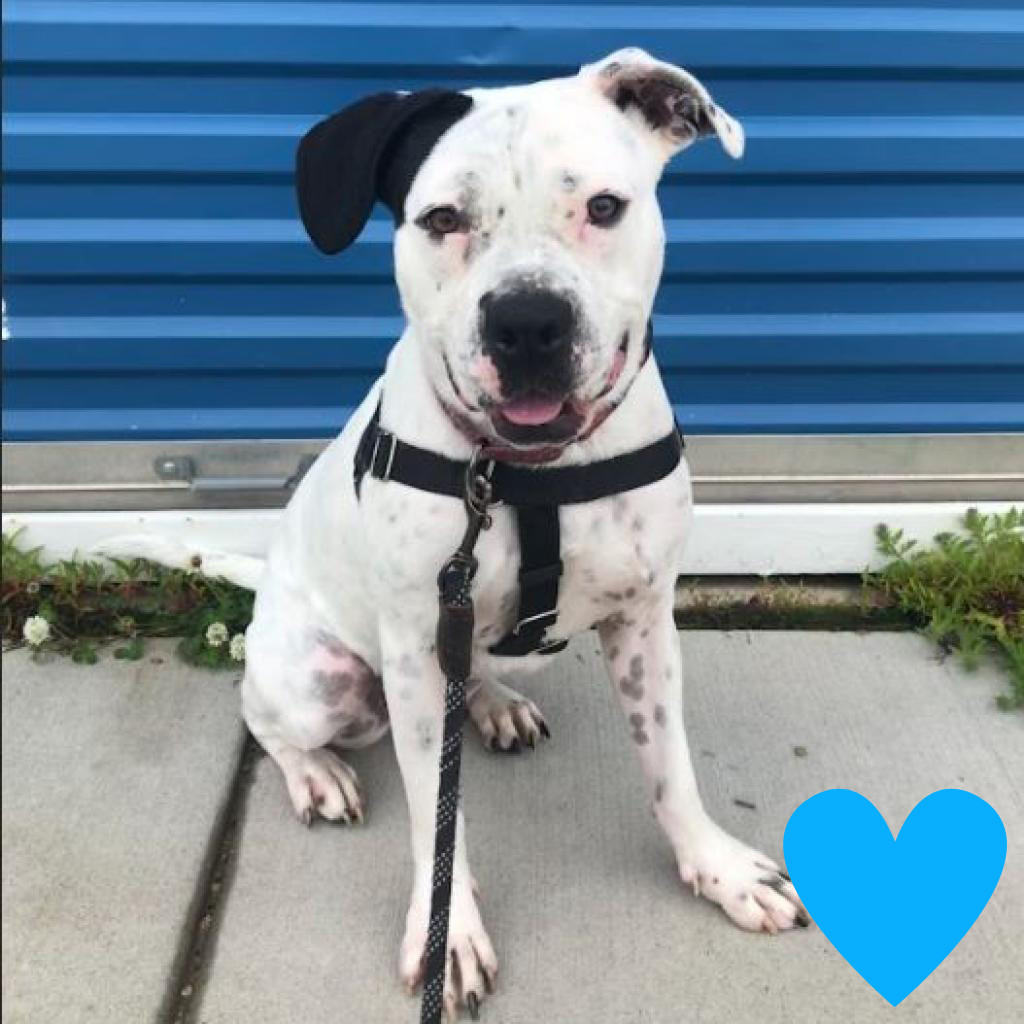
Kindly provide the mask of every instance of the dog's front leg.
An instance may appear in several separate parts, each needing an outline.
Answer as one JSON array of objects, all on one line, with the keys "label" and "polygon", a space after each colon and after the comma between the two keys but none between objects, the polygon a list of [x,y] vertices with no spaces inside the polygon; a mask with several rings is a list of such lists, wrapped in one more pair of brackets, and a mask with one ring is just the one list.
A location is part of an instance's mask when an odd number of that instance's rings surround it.
[{"label": "dog's front leg", "polygon": [[[439,667],[432,639],[394,624],[382,628],[383,678],[395,748],[409,807],[413,865],[413,888],[400,955],[400,976],[410,992],[422,981],[432,885],[435,812],[444,715],[445,680]],[[458,1005],[466,1005],[473,1009],[493,987],[498,961],[481,919],[473,879],[468,866],[462,809],[458,809],[448,945],[449,953],[444,992],[445,1009],[454,1018]]]},{"label": "dog's front leg", "polygon": [[674,848],[682,880],[697,893],[720,905],[734,922],[748,930],[772,932],[808,922],[791,882],[774,861],[731,836],[712,821],[701,803],[684,730],[682,668],[678,637],[673,618],[671,600],[661,599],[629,610],[626,615],[617,615],[602,624],[599,632],[611,678],[627,720],[651,790],[655,815]]}]

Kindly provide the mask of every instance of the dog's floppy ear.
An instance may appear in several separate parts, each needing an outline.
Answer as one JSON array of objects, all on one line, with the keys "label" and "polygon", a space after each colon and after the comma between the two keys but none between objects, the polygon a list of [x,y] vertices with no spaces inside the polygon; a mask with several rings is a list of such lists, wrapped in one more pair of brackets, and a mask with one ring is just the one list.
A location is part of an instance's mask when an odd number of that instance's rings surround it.
[{"label": "dog's floppy ear", "polygon": [[741,125],[713,101],[707,90],[698,79],[683,69],[660,61],[640,48],[627,48],[615,52],[596,63],[581,67],[580,75],[624,111],[637,110],[667,158],[703,136],[716,134],[725,150],[733,159],[742,156],[746,137]]},{"label": "dog's floppy ear", "polygon": [[401,225],[405,198],[417,171],[441,135],[472,107],[471,97],[445,89],[432,89],[408,94],[390,92],[371,95],[347,107],[315,125],[300,141],[296,158],[296,183],[300,216],[312,242],[324,253],[335,254],[350,245],[362,230],[377,198],[386,203]]}]

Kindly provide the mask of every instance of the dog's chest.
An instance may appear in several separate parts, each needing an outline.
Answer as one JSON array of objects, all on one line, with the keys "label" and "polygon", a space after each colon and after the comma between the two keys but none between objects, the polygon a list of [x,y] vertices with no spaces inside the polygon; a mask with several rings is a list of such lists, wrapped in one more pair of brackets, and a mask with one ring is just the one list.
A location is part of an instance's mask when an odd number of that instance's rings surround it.
[{"label": "dog's chest", "polygon": [[[634,603],[674,585],[690,513],[689,484],[685,471],[637,491],[581,505],[562,506],[559,511],[561,560],[563,567],[558,587],[557,622],[549,632],[551,637],[566,638],[583,631]],[[478,550],[480,562],[476,591],[477,638],[484,646],[496,641],[515,627],[519,602],[518,572],[520,563],[519,539],[512,510],[504,510],[481,540]]]}]

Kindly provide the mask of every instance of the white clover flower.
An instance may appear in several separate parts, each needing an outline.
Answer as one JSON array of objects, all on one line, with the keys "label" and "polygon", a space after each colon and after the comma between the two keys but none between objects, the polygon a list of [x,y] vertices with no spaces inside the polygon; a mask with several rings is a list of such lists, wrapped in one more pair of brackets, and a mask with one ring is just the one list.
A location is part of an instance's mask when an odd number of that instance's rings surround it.
[{"label": "white clover flower", "polygon": [[23,628],[23,635],[28,644],[34,647],[38,647],[50,637],[50,625],[47,619],[38,615],[26,619]]},{"label": "white clover flower", "polygon": [[228,641],[229,635],[226,625],[222,622],[213,622],[207,629],[205,634],[207,644],[212,647],[219,647]]},{"label": "white clover flower", "polygon": [[240,662],[245,660],[245,634],[239,633],[231,637],[229,648],[230,657],[234,660]]}]

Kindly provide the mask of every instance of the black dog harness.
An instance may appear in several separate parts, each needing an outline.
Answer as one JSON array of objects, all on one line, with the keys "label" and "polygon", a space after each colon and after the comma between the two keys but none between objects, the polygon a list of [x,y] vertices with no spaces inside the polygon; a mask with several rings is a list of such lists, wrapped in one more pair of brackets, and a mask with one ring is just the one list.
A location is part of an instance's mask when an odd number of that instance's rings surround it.
[{"label": "black dog harness", "polygon": [[648,446],[598,462],[553,468],[531,467],[485,458],[461,462],[405,442],[380,426],[380,402],[361,437],[354,459],[354,484],[358,496],[365,473],[381,481],[391,480],[435,494],[464,499],[471,474],[481,474],[490,484],[489,503],[507,505],[515,510],[520,551],[518,620],[510,633],[488,649],[492,655],[518,657],[533,653],[550,654],[562,650],[568,642],[547,636],[557,619],[559,580],[562,574],[559,506],[584,503],[619,494],[660,480],[676,469],[685,444],[678,427]]}]

